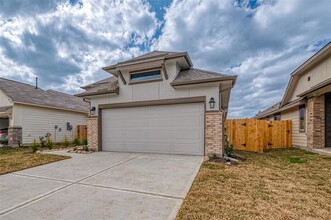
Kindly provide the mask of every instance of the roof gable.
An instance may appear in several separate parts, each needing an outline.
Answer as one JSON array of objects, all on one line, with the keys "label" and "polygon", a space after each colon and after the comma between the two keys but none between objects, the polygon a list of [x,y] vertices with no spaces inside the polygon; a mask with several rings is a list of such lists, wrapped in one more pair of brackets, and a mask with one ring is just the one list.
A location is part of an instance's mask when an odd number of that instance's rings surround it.
[{"label": "roof gable", "polygon": [[169,59],[184,58],[186,63],[185,65],[188,67],[192,67],[193,65],[191,60],[187,52],[182,52],[162,51],[153,51],[137,57],[127,60],[105,67],[101,68],[104,70],[114,75],[118,75],[117,74],[115,70],[118,68],[122,68],[127,66],[134,65],[156,61],[162,60],[164,61]]},{"label": "roof gable", "polygon": [[301,76],[312,68],[317,65],[323,60],[327,57],[331,55],[331,42],[330,42],[326,45],[307,60],[297,68],[291,73],[291,77],[288,84],[281,102],[281,106],[285,106],[288,102],[292,101],[291,98],[297,86]]}]

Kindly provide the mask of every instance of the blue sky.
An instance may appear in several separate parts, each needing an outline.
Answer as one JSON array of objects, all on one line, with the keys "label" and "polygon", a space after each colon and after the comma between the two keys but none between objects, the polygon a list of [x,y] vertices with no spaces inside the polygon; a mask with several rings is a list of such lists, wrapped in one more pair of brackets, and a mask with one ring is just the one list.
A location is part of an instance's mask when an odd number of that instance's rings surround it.
[{"label": "blue sky", "polygon": [[331,40],[330,17],[329,10],[331,4],[329,0],[319,0],[317,5],[313,0],[193,0],[102,0],[98,1],[86,0],[59,0],[55,1],[35,0],[0,0],[0,76],[33,84],[35,76],[39,78],[41,86],[46,89],[53,89],[73,94],[80,92],[80,86],[108,77],[100,68],[153,50],[188,51],[195,67],[230,74],[238,74],[238,80],[231,96],[229,118],[251,117],[259,111],[280,100],[288,82],[290,73],[299,65]]}]

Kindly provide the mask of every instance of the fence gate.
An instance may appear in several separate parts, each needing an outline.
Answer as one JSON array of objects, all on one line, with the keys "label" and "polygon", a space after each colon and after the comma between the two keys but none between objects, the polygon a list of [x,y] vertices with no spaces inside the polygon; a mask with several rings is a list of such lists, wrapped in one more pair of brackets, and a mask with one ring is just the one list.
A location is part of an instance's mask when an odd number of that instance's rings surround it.
[{"label": "fence gate", "polygon": [[226,119],[225,133],[229,139],[230,145],[233,145],[233,149],[242,150],[257,152],[263,152],[264,150],[280,148],[288,148],[292,146],[292,122],[289,120],[273,121],[269,121],[254,119]]},{"label": "fence gate", "polygon": [[85,125],[77,125],[77,136],[79,139],[81,141],[85,139],[87,139],[87,126]]}]

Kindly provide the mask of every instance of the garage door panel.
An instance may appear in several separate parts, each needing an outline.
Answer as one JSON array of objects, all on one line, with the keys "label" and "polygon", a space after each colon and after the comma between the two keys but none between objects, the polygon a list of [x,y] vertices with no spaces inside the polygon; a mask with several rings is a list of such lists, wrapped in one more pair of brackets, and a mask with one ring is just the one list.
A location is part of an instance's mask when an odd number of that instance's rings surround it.
[{"label": "garage door panel", "polygon": [[174,149],[173,151],[177,153],[184,153],[189,151],[196,155],[201,155],[201,147],[197,144],[190,144],[180,143],[176,143],[178,144],[174,144]]},{"label": "garage door panel", "polygon": [[145,142],[134,142],[130,143],[126,142],[125,145],[125,151],[130,152],[145,152],[146,150],[146,146]]},{"label": "garage door panel", "polygon": [[155,115],[157,116],[165,114],[167,115],[171,115],[173,111],[173,107],[170,105],[164,105],[160,106],[152,106],[148,107],[146,111],[147,111],[147,114],[153,116],[151,115]]},{"label": "garage door panel", "polygon": [[200,137],[200,132],[198,131],[192,131],[182,130],[180,131],[174,132],[174,136],[173,138],[174,140],[187,139],[191,139],[198,140],[202,137]]},{"label": "garage door panel", "polygon": [[104,109],[102,113],[102,147],[104,151],[144,152],[178,154],[203,155],[204,149],[204,140],[203,136],[204,122],[204,103],[192,103],[190,104],[169,105],[114,109]]},{"label": "garage door panel", "polygon": [[172,133],[174,132],[170,131],[156,131],[152,130],[154,131],[147,131],[147,138],[151,140],[156,139],[167,139],[169,141],[172,137]]},{"label": "garage door panel", "polygon": [[140,139],[144,139],[146,137],[146,133],[145,131],[137,130],[133,130],[131,131],[127,131],[123,132],[125,136],[125,138],[132,139],[136,139],[136,140]]},{"label": "garage door panel", "polygon": [[203,105],[200,104],[196,105],[189,105],[184,104],[180,105],[177,105],[181,107],[175,108],[173,110],[174,114],[179,113],[189,114],[190,113],[200,113],[203,109]]},{"label": "garage door panel", "polygon": [[196,125],[200,126],[201,124],[201,118],[197,117],[199,118],[192,117],[190,118],[175,118],[174,121],[174,126],[194,126]]},{"label": "garage door panel", "polygon": [[154,143],[152,142],[147,144],[147,150],[148,152],[159,153],[171,153],[172,151],[172,144],[168,143],[164,143],[156,142]]},{"label": "garage door panel", "polygon": [[118,126],[119,127],[141,127],[146,125],[146,123],[144,119],[134,118],[130,119],[124,120],[119,121]]},{"label": "garage door panel", "polygon": [[153,127],[168,126],[172,126],[172,120],[169,120],[169,116],[168,118],[161,118],[157,117],[159,118],[151,118],[153,119],[148,118],[147,121],[147,126],[149,127]]}]

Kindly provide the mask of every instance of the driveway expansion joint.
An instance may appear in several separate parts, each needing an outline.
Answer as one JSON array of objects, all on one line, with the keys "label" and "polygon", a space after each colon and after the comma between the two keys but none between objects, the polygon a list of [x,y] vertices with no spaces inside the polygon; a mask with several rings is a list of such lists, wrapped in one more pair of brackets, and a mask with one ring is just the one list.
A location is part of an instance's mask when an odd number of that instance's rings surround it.
[{"label": "driveway expansion joint", "polygon": [[139,194],[153,196],[161,198],[168,198],[173,199],[182,200],[186,197],[182,197],[170,195],[160,193],[156,193],[144,191],[134,190],[123,188],[114,187],[108,186],[104,186],[95,184],[83,183],[77,183],[77,185],[87,186],[92,187],[100,188],[114,190],[118,191],[127,192]]},{"label": "driveway expansion joint", "polygon": [[19,205],[14,206],[6,209],[0,212],[0,217],[4,215],[26,206],[30,204],[38,201],[70,187],[79,183],[80,182],[95,176],[101,173],[111,169],[118,166],[135,159],[144,154],[140,154],[138,155],[130,158],[120,162],[102,170],[88,176],[80,179],[76,181],[72,181],[62,180],[45,177],[38,176],[25,174],[19,173],[11,173],[11,175],[23,176],[32,178],[41,179],[60,182],[67,183],[69,184],[67,185],[66,185],[50,191],[41,195],[35,197],[19,204]]}]

